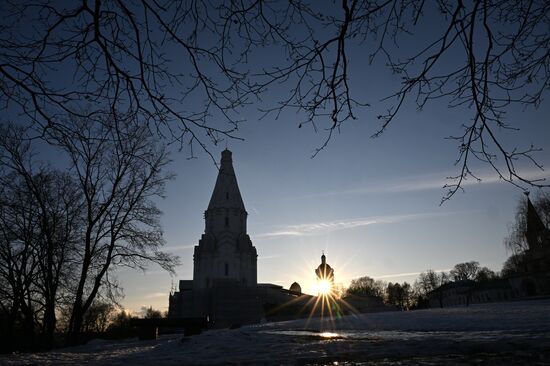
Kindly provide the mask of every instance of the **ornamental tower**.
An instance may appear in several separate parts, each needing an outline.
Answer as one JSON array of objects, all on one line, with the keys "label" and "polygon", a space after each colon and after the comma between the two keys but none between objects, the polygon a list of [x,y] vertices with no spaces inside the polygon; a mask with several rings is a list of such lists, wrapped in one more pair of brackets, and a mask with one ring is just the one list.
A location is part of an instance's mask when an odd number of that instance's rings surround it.
[{"label": "ornamental tower", "polygon": [[194,251],[194,267],[193,288],[197,289],[228,286],[256,287],[257,283],[257,253],[247,233],[247,213],[240,192],[232,163],[232,152],[226,149],[222,153],[220,168],[214,189],[207,209],[204,214],[205,224],[205,231]]}]

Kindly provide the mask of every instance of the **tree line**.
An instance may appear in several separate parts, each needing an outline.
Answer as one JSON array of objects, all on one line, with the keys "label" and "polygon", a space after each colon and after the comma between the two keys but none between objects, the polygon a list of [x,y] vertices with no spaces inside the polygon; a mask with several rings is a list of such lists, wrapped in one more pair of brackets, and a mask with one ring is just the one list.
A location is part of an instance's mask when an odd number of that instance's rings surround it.
[{"label": "tree line", "polygon": [[395,283],[375,280],[367,276],[352,280],[349,286],[345,291],[344,296],[349,295],[372,296],[382,299],[386,305],[405,310],[415,309],[428,307],[429,297],[435,295],[439,301],[442,308],[444,292],[437,290],[447,283],[463,281],[471,281],[474,283],[485,283],[498,278],[500,275],[486,267],[482,267],[478,262],[474,261],[467,262],[457,264],[449,272],[429,270],[422,272],[412,285],[407,282],[400,283],[396,282]]},{"label": "tree line", "polygon": [[[116,304],[123,291],[116,279],[117,270],[124,268],[144,269],[152,262],[171,272],[179,259],[161,250],[164,242],[156,200],[163,195],[165,183],[172,177],[165,169],[169,161],[167,152],[147,126],[140,121],[107,112],[100,121],[86,121],[73,115],[63,128],[49,128],[40,139],[33,139],[33,131],[10,123],[0,127],[0,315],[2,319],[2,344],[8,349],[16,345],[28,349],[48,348],[54,345],[54,339],[60,332],[64,334],[64,344],[77,344],[86,326],[86,318],[96,302],[105,300]],[[57,161],[55,167],[48,163],[47,158]],[[63,313],[66,320],[63,325],[58,322]],[[48,146],[40,146],[46,140]]]}]

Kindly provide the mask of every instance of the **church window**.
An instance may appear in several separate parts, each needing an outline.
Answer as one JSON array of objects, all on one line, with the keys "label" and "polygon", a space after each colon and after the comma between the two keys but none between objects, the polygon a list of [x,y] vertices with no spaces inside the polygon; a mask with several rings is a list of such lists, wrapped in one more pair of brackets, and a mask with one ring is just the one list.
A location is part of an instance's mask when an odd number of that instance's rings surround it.
[{"label": "church window", "polygon": [[225,263],[225,276],[228,276],[229,270],[229,268],[228,263]]},{"label": "church window", "polygon": [[229,227],[229,217],[225,217],[225,226],[228,227]]}]

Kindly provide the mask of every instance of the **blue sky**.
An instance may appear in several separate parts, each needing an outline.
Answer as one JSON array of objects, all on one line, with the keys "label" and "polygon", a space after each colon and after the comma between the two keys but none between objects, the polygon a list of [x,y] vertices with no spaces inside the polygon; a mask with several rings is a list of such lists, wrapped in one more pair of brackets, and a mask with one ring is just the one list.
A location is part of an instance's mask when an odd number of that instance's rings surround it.
[{"label": "blue sky", "polygon": [[[445,138],[462,133],[461,124],[469,121],[473,112],[466,107],[449,109],[445,100],[433,102],[420,112],[412,100],[407,102],[398,117],[380,138],[369,138],[381,126],[377,117],[389,105],[379,101],[399,87],[400,79],[385,68],[383,59],[368,66],[368,46],[350,48],[350,87],[355,98],[373,105],[356,111],[357,120],[347,121],[325,149],[312,160],[312,155],[327,137],[323,128],[331,121],[320,119],[317,133],[308,125],[298,128],[304,116],[288,109],[277,118],[273,115],[262,118],[257,108],[274,103],[288,91],[288,85],[276,86],[263,96],[262,101],[244,108],[239,117],[246,120],[237,133],[244,141],[229,141],[241,193],[249,215],[247,228],[258,253],[258,281],[275,283],[287,287],[296,280],[305,292],[313,293],[314,269],[319,263],[321,252],[325,251],[328,263],[335,267],[335,281],[346,286],[351,279],[366,275],[388,281],[413,282],[419,273],[428,269],[448,270],[458,263],[473,260],[496,271],[500,269],[507,256],[503,243],[522,193],[520,189],[499,181],[487,165],[471,160],[471,169],[484,180],[482,184],[469,179],[464,185],[465,193],[459,192],[449,201],[440,206],[446,176],[458,175],[456,143]],[[167,199],[158,203],[164,213],[163,220],[168,250],[182,257],[175,279],[155,267],[144,273],[130,271],[118,274],[126,293],[122,305],[134,310],[146,305],[166,310],[171,283],[177,286],[178,279],[192,279],[193,249],[204,230],[203,214],[213,189],[217,173],[215,165],[205,154],[189,161],[187,153],[174,151],[172,169],[178,176],[167,186]],[[550,109],[544,101],[538,110],[514,108],[508,110],[506,119],[521,131],[497,130],[498,135],[508,147],[528,147],[532,144],[544,150],[534,155],[545,166],[550,165],[550,127],[547,120]],[[523,175],[530,178],[550,178],[550,174],[519,163]],[[210,150],[218,160],[224,143]],[[428,21],[427,28],[419,31],[428,35],[434,24]],[[272,57],[275,51],[267,49],[260,57]],[[454,54],[457,60],[464,55]]]}]

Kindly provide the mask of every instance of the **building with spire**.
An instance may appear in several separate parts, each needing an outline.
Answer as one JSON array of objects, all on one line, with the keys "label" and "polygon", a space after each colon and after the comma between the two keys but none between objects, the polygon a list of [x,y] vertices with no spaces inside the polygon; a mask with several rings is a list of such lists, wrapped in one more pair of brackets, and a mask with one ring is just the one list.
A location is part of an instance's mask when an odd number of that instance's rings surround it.
[{"label": "building with spire", "polygon": [[[526,203],[527,207],[526,212],[526,226],[525,237],[528,247],[525,253],[529,272],[534,272],[550,274],[550,229],[546,227],[533,204],[529,198],[529,193],[526,191]],[[546,278],[548,283],[546,291],[550,293],[550,279]]]},{"label": "building with spire", "polygon": [[232,162],[232,153],[227,149],[222,152],[221,163],[214,190],[207,209],[204,214],[205,224],[205,231],[200,240],[199,245],[194,247],[194,262],[193,289],[202,289],[228,285],[248,287],[255,287],[257,283],[257,253],[247,233],[247,218],[248,214],[245,208],[237,182]]},{"label": "building with spire", "polygon": [[233,165],[231,151],[225,149],[222,153],[218,175],[210,201],[204,214],[205,228],[198,244],[194,249],[193,280],[180,280],[178,289],[169,295],[169,317],[191,317],[208,316],[214,326],[227,326],[237,324],[255,323],[267,318],[284,320],[305,314],[306,305],[312,297],[295,291],[286,290],[276,284],[257,284],[257,252],[247,232],[247,212],[238,185]]},{"label": "building with spire", "polygon": [[334,282],[334,269],[327,263],[326,262],[326,257],[323,251],[321,258],[321,264],[319,265],[315,271],[316,275],[318,281],[327,281],[331,283],[332,285]]}]

